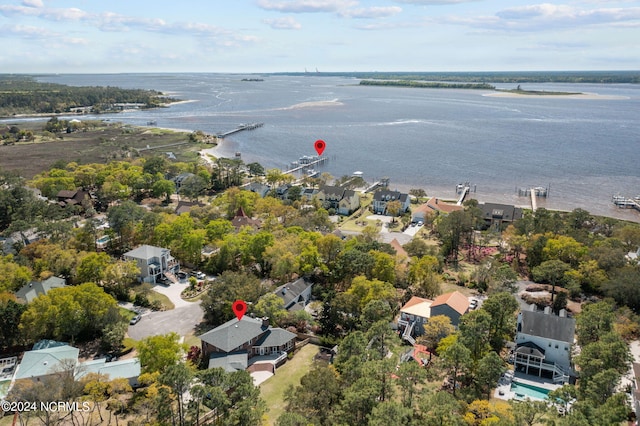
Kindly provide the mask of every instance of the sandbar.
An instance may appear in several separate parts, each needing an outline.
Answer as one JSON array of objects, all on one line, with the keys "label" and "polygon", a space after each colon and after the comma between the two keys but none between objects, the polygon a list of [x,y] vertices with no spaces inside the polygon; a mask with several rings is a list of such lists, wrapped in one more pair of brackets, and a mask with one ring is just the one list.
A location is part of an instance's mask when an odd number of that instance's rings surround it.
[{"label": "sandbar", "polygon": [[323,107],[332,106],[340,106],[344,104],[336,99],[333,100],[304,102],[293,105],[288,107],[278,108],[280,110],[289,110],[303,108]]}]

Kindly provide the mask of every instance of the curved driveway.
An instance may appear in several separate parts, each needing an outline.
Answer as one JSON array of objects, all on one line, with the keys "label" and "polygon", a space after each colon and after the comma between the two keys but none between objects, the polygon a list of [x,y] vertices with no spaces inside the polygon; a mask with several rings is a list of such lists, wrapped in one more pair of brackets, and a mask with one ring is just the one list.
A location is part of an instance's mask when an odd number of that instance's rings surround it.
[{"label": "curved driveway", "polygon": [[169,286],[155,285],[153,290],[166,295],[174,304],[175,308],[171,310],[158,312],[143,313],[141,319],[137,324],[129,326],[128,335],[132,338],[136,340],[155,335],[165,334],[171,332],[175,332],[181,336],[185,336],[191,334],[194,330],[202,321],[204,317],[204,313],[200,305],[200,301],[190,302],[181,299],[180,294],[187,284],[172,284]]}]

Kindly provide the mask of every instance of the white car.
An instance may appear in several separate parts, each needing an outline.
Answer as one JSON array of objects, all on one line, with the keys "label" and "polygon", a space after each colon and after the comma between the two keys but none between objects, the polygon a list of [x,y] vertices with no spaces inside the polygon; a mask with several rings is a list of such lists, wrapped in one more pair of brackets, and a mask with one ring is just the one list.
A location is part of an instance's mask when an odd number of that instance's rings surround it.
[{"label": "white car", "polygon": [[471,299],[469,304],[469,308],[472,310],[476,309],[478,305],[478,300],[476,299]]}]

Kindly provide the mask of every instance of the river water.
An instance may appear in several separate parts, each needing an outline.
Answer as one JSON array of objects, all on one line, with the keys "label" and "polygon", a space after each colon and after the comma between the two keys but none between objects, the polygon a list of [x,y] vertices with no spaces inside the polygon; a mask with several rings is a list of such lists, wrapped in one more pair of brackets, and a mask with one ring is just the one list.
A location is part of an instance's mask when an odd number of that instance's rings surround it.
[{"label": "river water", "polygon": [[93,74],[40,76],[38,80],[73,85],[96,85],[156,89],[181,99],[194,101],[156,110],[127,112],[99,117],[142,126],[152,120],[162,127],[218,133],[233,129],[242,123],[263,122],[264,126],[255,130],[237,133],[225,139],[215,151],[217,155],[233,156],[238,151],[245,162],[258,161],[266,167],[286,168],[289,163],[304,155],[314,155],[314,140],[323,139],[328,144],[324,154],[330,160],[318,169],[338,177],[360,171],[369,183],[387,175],[393,189],[424,188],[428,195],[454,199],[456,184],[468,181],[476,192],[472,195],[482,201],[529,205],[529,199],[517,195],[516,188],[549,187],[549,198],[540,200],[538,206],[563,210],[582,208],[596,214],[640,221],[640,212],[617,209],[610,199],[616,194],[632,197],[640,195],[640,85],[554,84],[522,84],[522,89],[595,93],[601,96],[587,99],[539,96],[525,97],[494,97],[489,91],[358,86],[358,79],[335,77],[266,75],[263,81],[241,81],[248,76],[221,74]]}]

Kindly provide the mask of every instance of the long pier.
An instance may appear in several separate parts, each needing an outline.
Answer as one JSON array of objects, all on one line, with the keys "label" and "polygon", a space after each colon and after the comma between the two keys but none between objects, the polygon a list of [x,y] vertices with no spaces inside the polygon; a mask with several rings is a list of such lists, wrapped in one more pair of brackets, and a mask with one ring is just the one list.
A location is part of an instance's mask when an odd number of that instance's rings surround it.
[{"label": "long pier", "polygon": [[620,208],[632,208],[638,210],[636,211],[640,211],[640,204],[637,199],[632,199],[621,196],[613,196],[613,203]]},{"label": "long pier", "polygon": [[463,202],[470,190],[470,185],[469,187],[468,185],[463,188],[460,196],[456,204],[456,205],[460,206]]},{"label": "long pier", "polygon": [[225,138],[227,136],[246,130],[253,130],[257,128],[261,127],[265,124],[263,123],[251,123],[247,124],[242,124],[235,129],[222,133],[218,133],[216,136],[221,139]]},{"label": "long pier", "polygon": [[286,174],[288,174],[296,172],[315,165],[317,164],[321,164],[327,161],[328,161],[328,157],[320,157],[317,159],[290,169],[281,173]]}]

